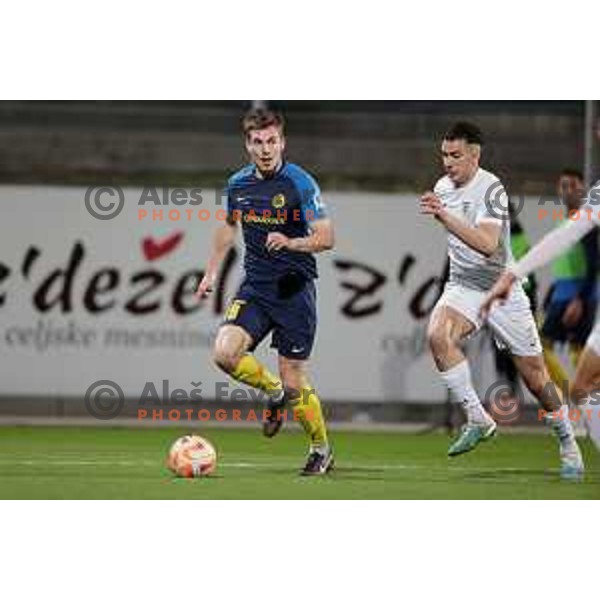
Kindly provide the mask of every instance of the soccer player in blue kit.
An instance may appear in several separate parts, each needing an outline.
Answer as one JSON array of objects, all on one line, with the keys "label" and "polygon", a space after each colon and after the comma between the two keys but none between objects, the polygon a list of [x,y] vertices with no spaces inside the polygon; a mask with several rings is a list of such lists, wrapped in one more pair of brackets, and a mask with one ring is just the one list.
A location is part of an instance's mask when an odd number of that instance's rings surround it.
[{"label": "soccer player in blue kit", "polygon": [[[237,226],[241,224],[245,248],[244,265],[245,277],[235,297],[227,309],[215,341],[214,359],[217,366],[236,380],[266,392],[268,399],[262,430],[265,436],[272,437],[279,432],[286,414],[283,407],[290,405],[310,440],[308,458],[301,475],[324,475],[333,467],[333,458],[319,399],[308,380],[307,363],[313,345],[317,323],[315,282],[317,270],[314,254],[334,248],[333,224],[327,216],[316,181],[302,168],[285,160],[284,119],[279,113],[266,109],[252,109],[243,118],[245,145],[251,162],[230,177],[227,188],[227,221],[216,230],[205,274],[196,293],[202,299],[212,291],[220,264],[235,241]],[[273,346],[278,352],[279,378],[272,374],[251,353],[270,332]]]}]

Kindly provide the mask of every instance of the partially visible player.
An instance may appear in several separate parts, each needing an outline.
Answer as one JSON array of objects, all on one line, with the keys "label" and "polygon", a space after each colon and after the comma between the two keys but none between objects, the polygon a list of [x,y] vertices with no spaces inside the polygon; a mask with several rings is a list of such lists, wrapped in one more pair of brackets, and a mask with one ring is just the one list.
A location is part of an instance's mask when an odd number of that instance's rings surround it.
[{"label": "partially visible player", "polygon": [[[504,271],[486,297],[481,308],[481,316],[484,317],[498,309],[497,301],[506,301],[514,288],[519,286],[519,280],[555,259],[600,225],[600,181],[589,192],[583,205],[579,211],[577,220],[570,220],[568,224],[547,234],[528,254],[515,265]],[[600,322],[597,321],[584,349],[577,366],[575,377],[570,390],[570,397],[573,402],[581,407],[588,420],[590,436],[600,450],[600,374]]]},{"label": "partially visible player", "polygon": [[[214,356],[217,366],[236,380],[269,394],[267,417],[263,423],[263,435],[272,438],[280,429],[285,417],[284,406],[290,405],[309,437],[308,458],[301,475],[323,475],[332,468],[333,460],[319,398],[308,380],[307,362],[312,350],[317,325],[315,280],[318,271],[314,254],[334,248],[333,225],[326,213],[316,181],[302,168],[285,160],[284,120],[280,114],[266,109],[254,109],[243,120],[245,144],[251,163],[234,174],[229,180],[227,189],[228,219],[216,232],[205,275],[196,293],[203,298],[213,289],[220,263],[234,243],[239,221],[242,229],[245,248],[244,266],[245,278],[228,309],[215,341]],[[251,353],[269,333],[279,356],[279,378],[270,373]]]},{"label": "partially visible player", "polygon": [[[469,366],[460,344],[483,325],[478,308],[499,275],[512,260],[508,213],[508,199],[501,183],[496,176],[480,167],[482,135],[478,127],[469,123],[456,123],[445,134],[441,147],[441,152],[446,175],[437,182],[433,192],[426,192],[421,199],[421,213],[431,216],[448,231],[450,278],[433,311],[429,326],[428,338],[433,357],[440,374],[454,399],[463,405],[467,421],[458,438],[450,446],[448,455],[455,456],[469,451],[496,433],[496,423],[483,407],[473,386]],[[499,340],[510,350],[523,381],[548,413],[562,408],[560,393],[548,394],[548,386],[552,386],[543,358],[540,340],[527,298],[520,284],[515,287],[505,305],[494,308],[489,314],[488,325]],[[549,420],[559,440],[562,477],[579,478],[585,469],[570,423],[566,420]]]},{"label": "partially visible player", "polygon": [[[557,385],[562,386],[569,378],[554,351],[554,344],[568,344],[571,361],[576,365],[593,327],[597,301],[598,246],[597,231],[591,231],[567,251],[552,261],[553,280],[548,298],[544,308],[545,317],[541,332],[545,357],[551,377]],[[554,220],[556,227],[563,227],[569,222],[567,217],[569,212],[579,210],[584,200],[586,191],[582,173],[574,169],[563,169],[557,183],[557,193],[563,205],[564,220]]]}]

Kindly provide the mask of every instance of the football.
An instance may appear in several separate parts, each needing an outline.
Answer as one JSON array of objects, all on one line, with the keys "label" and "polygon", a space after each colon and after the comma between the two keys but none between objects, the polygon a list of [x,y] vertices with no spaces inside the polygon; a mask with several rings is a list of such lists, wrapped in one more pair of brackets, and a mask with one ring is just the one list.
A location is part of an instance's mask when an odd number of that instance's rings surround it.
[{"label": "football", "polygon": [[212,444],[200,436],[196,435],[186,435],[176,440],[172,445],[169,451],[167,459],[167,467],[176,475],[180,477],[190,478],[201,477],[208,475],[216,469],[217,457],[216,451]]}]

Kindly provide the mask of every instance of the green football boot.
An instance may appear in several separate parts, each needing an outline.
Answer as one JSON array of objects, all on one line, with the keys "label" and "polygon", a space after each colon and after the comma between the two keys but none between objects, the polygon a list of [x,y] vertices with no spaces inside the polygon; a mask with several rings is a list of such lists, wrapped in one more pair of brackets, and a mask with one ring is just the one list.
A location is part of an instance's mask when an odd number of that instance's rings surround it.
[{"label": "green football boot", "polygon": [[488,424],[484,424],[468,423],[464,425],[459,436],[450,446],[448,452],[448,456],[455,456],[466,453],[474,449],[480,442],[485,441],[495,435],[497,427],[496,423],[492,421]]}]

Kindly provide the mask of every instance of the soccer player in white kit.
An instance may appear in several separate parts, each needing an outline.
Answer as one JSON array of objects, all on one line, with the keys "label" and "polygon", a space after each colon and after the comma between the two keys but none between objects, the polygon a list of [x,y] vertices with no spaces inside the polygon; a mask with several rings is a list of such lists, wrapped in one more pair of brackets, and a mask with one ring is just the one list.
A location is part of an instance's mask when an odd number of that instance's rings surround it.
[{"label": "soccer player in white kit", "polygon": [[[433,310],[428,330],[428,340],[434,360],[452,398],[463,406],[466,414],[466,423],[457,439],[450,446],[448,454],[454,456],[467,452],[495,434],[497,425],[484,408],[473,386],[469,366],[460,344],[484,325],[479,310],[486,295],[505,268],[513,263],[510,241],[510,227],[507,196],[501,182],[496,176],[480,167],[482,136],[478,126],[460,122],[452,126],[444,136],[441,152],[446,175],[437,182],[433,192],[427,192],[421,198],[421,213],[432,216],[447,229],[450,264],[450,275],[442,295]],[[560,391],[552,383],[543,360],[541,343],[528,299],[520,283],[514,286],[503,305],[495,307],[488,316],[487,324],[497,339],[510,350],[520,375],[528,388],[549,414],[562,409]],[[569,420],[548,419],[559,440],[562,477],[570,479],[580,478],[585,468]],[[552,387],[555,393],[547,393]]]},{"label": "soccer player in white kit", "polygon": [[[562,254],[586,235],[595,227],[600,225],[600,182],[597,182],[590,190],[582,208],[570,213],[570,223],[549,233],[518,262],[503,273],[486,297],[481,309],[481,314],[483,318],[495,311],[497,306],[496,300],[506,301],[520,280],[537,269],[547,264]],[[570,398],[580,408],[580,412],[575,418],[582,416],[588,420],[590,437],[600,451],[600,317],[596,322],[577,365],[575,377],[570,390]],[[563,413],[559,418],[567,420],[568,416]],[[600,126],[597,134],[600,139]]]}]

